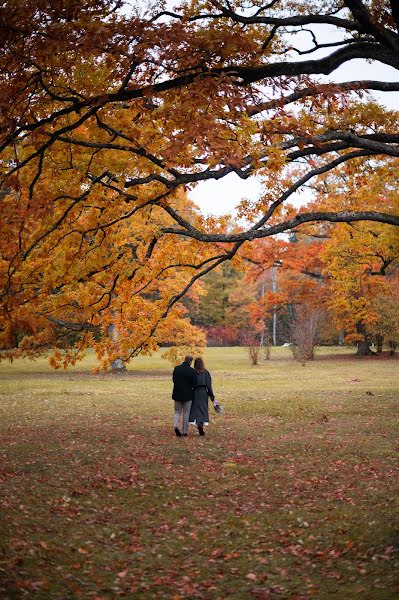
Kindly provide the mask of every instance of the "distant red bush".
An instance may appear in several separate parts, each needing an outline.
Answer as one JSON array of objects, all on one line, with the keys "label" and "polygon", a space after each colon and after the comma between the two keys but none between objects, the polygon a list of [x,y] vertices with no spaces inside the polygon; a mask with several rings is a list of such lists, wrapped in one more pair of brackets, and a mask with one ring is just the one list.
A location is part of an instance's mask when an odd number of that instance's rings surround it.
[{"label": "distant red bush", "polygon": [[211,347],[214,346],[229,346],[240,345],[240,338],[239,340],[240,333],[237,327],[218,325],[220,326],[215,326],[205,327],[201,329],[206,333],[207,341],[207,345]]}]

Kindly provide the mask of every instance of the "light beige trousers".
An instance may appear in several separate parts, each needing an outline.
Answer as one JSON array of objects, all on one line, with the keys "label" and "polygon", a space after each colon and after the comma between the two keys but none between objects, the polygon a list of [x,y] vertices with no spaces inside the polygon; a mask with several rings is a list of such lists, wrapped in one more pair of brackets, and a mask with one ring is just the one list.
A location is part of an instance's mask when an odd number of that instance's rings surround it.
[{"label": "light beige trousers", "polygon": [[173,424],[174,428],[179,428],[179,420],[182,414],[183,418],[182,433],[187,435],[188,429],[190,412],[192,401],[188,401],[184,402],[174,400],[174,417]]}]

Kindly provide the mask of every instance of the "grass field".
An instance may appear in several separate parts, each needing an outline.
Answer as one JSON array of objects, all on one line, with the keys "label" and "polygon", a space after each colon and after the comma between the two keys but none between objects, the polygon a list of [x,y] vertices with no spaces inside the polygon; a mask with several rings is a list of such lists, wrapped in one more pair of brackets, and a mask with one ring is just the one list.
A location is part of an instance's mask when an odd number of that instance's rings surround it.
[{"label": "grass field", "polygon": [[225,415],[213,414],[204,439],[193,429],[187,438],[176,438],[172,431],[171,366],[159,356],[136,359],[126,375],[92,374],[93,358],[67,372],[52,372],[44,360],[0,363],[0,599],[108,600],[121,597],[136,599],[274,600],[289,599],[390,600],[399,596],[398,450],[399,360],[355,359],[348,350],[326,350],[304,367],[293,360],[287,347],[274,350],[271,360],[252,367],[243,348],[207,349],[206,362],[212,373],[216,396],[225,408]]}]

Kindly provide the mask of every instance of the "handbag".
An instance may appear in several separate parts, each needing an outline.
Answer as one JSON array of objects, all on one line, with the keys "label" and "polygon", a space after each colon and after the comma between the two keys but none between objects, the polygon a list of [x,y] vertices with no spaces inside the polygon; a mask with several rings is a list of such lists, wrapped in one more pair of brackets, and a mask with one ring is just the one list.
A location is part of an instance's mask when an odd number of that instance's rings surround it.
[{"label": "handbag", "polygon": [[223,406],[218,403],[218,401],[214,400],[213,403],[214,408],[217,413],[220,414],[224,413],[224,410]]}]

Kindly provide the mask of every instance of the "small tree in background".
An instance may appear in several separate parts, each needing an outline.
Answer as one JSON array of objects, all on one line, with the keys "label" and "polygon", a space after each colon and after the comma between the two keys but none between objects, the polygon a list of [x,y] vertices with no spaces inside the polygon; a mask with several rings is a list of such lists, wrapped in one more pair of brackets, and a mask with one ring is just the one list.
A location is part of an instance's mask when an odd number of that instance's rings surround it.
[{"label": "small tree in background", "polygon": [[271,350],[271,340],[269,332],[267,328],[266,326],[262,334],[261,338],[260,345],[263,349],[264,355],[264,359],[266,360],[270,360]]},{"label": "small tree in background", "polygon": [[321,311],[316,308],[303,305],[296,309],[295,314],[295,319],[292,325],[291,332],[291,349],[296,360],[300,361],[303,363],[309,360],[313,360],[315,348],[318,339],[320,320],[321,322]]},{"label": "small tree in background", "polygon": [[240,339],[242,345],[246,347],[251,361],[251,365],[257,365],[262,347],[260,343],[260,337],[256,330],[252,329],[247,329],[241,334]]}]

